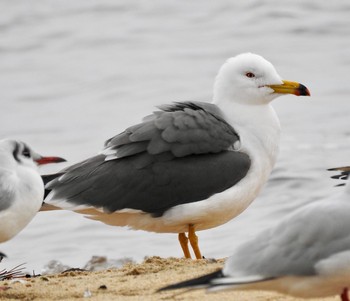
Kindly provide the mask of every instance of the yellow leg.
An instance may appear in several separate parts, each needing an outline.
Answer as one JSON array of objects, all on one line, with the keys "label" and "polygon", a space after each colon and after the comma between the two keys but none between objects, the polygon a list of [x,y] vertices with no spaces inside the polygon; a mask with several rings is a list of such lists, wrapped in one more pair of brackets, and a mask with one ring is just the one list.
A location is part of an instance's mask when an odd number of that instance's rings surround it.
[{"label": "yellow leg", "polygon": [[188,246],[188,240],[190,240],[186,237],[185,233],[179,233],[178,236],[179,241],[184,254],[185,258],[191,258],[191,256]]},{"label": "yellow leg", "polygon": [[190,224],[189,226],[188,237],[189,240],[196,257],[196,259],[202,259],[202,257],[198,244],[198,238],[195,232],[195,230],[194,225]]}]

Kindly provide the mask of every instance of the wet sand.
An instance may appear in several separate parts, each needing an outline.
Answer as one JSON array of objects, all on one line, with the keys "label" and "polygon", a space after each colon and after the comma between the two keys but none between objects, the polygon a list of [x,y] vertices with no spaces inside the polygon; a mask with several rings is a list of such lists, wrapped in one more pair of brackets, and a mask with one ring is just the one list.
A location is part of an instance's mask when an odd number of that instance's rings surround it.
[{"label": "wet sand", "polygon": [[[0,292],[0,300],[67,300],[65,301],[82,299],[89,300],[203,300],[274,301],[284,300],[289,301],[301,300],[272,292],[250,291],[231,291],[212,294],[206,294],[204,290],[199,290],[188,292],[182,290],[157,293],[156,290],[169,284],[199,276],[212,272],[222,267],[224,263],[224,259],[216,260],[195,260],[171,258],[150,257],[140,264],[133,264],[129,263],[118,269],[110,269],[96,272],[80,271],[70,271],[48,276],[40,276],[32,278],[24,278],[17,282],[8,280],[0,282],[0,286],[9,288]],[[318,299],[308,299],[322,301],[335,301],[340,300],[338,296],[328,298]]]}]

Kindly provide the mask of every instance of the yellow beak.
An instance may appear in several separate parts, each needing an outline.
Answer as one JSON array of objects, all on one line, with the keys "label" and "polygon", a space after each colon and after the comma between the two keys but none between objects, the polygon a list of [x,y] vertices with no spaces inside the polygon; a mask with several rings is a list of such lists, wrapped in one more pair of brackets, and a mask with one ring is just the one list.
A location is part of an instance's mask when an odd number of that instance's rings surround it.
[{"label": "yellow beak", "polygon": [[282,94],[293,94],[299,96],[310,96],[310,92],[309,92],[308,88],[301,84],[297,82],[289,81],[284,81],[283,79],[283,84],[279,85],[269,85],[267,86],[274,90],[275,93]]}]

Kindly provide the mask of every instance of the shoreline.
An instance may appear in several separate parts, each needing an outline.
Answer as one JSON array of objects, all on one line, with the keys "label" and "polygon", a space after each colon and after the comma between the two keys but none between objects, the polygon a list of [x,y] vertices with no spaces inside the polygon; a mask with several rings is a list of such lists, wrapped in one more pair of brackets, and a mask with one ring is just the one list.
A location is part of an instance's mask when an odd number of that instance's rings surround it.
[{"label": "shoreline", "polygon": [[[121,268],[116,268],[93,272],[73,269],[59,274],[0,281],[0,286],[8,289],[0,291],[0,300],[35,300],[39,301],[50,300],[63,300],[67,301],[80,300],[148,300],[152,301],[159,300],[196,300],[201,301],[205,300],[272,301],[293,301],[306,299],[298,299],[272,292],[252,291],[227,291],[218,293],[206,294],[204,290],[187,291],[182,289],[157,293],[158,289],[170,284],[200,276],[220,269],[224,265],[225,259],[209,259],[195,260],[180,258],[162,258],[157,256],[146,258],[141,264],[127,263]],[[330,301],[340,301],[339,296],[329,297],[330,298],[309,299],[307,300]]]}]

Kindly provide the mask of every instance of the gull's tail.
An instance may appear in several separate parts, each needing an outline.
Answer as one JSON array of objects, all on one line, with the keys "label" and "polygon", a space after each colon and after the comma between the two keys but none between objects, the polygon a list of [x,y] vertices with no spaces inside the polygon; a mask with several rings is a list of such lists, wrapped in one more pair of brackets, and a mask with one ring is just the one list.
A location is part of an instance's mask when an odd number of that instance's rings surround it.
[{"label": "gull's tail", "polygon": [[179,289],[183,288],[196,289],[206,288],[210,291],[215,291],[230,288],[237,288],[241,286],[249,286],[259,282],[267,281],[275,279],[274,277],[268,277],[256,275],[254,276],[232,277],[224,275],[222,270],[218,270],[218,271],[196,278],[178,283],[161,288],[157,292],[168,290]]},{"label": "gull's tail", "polygon": [[222,271],[223,270],[219,270],[214,272],[200,277],[170,285],[162,288],[157,291],[159,292],[169,290],[184,288],[205,288],[209,286],[210,286],[211,281],[215,279],[219,279],[225,277]]}]

